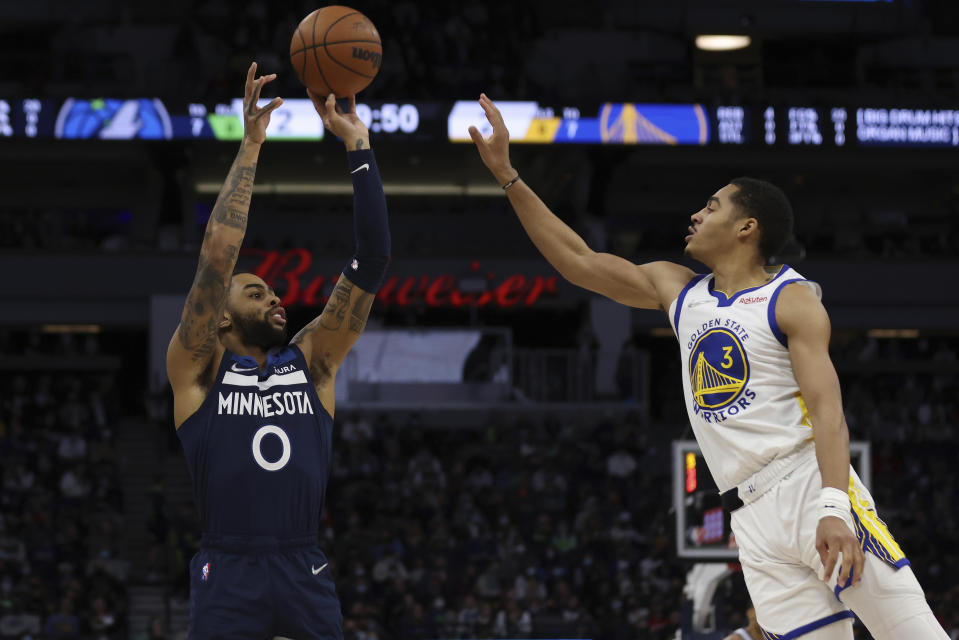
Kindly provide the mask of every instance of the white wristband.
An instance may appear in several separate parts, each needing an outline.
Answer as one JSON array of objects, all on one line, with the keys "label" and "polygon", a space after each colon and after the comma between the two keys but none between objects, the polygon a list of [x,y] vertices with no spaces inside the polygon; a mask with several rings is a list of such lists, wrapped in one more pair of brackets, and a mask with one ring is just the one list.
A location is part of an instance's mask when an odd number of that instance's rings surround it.
[{"label": "white wristband", "polygon": [[820,514],[819,519],[830,516],[837,517],[845,520],[849,518],[850,511],[851,507],[848,493],[839,489],[832,487],[822,487],[820,497]]}]

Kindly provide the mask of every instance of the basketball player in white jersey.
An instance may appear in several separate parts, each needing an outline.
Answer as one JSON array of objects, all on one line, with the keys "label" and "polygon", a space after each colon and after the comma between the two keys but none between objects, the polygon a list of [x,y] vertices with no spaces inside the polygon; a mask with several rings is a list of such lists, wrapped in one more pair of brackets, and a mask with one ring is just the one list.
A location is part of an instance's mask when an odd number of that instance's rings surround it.
[{"label": "basketball player in white jersey", "polygon": [[507,130],[500,112],[484,93],[479,100],[493,131],[486,140],[474,126],[469,131],[485,165],[504,189],[524,228],[539,250],[567,281],[632,307],[665,311],[678,338],[685,372],[683,379],[689,418],[711,472],[730,511],[745,579],[763,635],[766,639],[851,640],[853,611],[876,639],[946,640],[902,551],[878,517],[871,496],[850,466],[848,437],[838,379],[828,353],[830,323],[817,286],[787,266],[765,269],[766,260],[780,250],[792,233],[792,210],[783,193],[772,184],[748,178],[735,179],[707,199],[705,207],[691,216],[685,252],[712,272],[701,276],[680,264],[657,262],[637,265],[613,255],[594,252],[536,196],[510,164]]}]

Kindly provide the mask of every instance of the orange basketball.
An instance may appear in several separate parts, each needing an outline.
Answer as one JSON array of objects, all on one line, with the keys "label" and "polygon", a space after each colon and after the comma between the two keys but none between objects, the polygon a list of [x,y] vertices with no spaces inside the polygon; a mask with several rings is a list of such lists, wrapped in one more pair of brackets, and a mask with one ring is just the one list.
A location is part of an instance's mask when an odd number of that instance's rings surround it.
[{"label": "orange basketball", "polygon": [[290,46],[290,56],[291,62],[301,82],[318,96],[325,96],[332,92],[338,97],[344,97],[358,93],[370,84],[380,68],[382,56],[381,39],[375,26],[365,15],[349,7],[333,5],[317,9],[305,17],[294,32]]}]

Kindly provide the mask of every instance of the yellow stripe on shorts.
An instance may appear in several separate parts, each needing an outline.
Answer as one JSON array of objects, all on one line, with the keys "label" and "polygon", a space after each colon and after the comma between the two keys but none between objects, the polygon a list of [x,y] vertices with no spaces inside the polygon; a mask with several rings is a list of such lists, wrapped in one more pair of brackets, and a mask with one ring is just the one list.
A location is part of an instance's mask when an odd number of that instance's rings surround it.
[{"label": "yellow stripe on shorts", "polygon": [[811,428],[812,426],[807,406],[803,397],[800,391],[794,392],[794,397],[796,397],[801,411],[802,418],[800,424]]},{"label": "yellow stripe on shorts", "polygon": [[905,555],[889,531],[887,526],[878,516],[876,511],[862,495],[858,488],[854,486],[854,477],[850,476],[848,493],[850,498],[852,513],[857,535],[862,549],[873,553],[876,557],[897,568],[909,564]]}]

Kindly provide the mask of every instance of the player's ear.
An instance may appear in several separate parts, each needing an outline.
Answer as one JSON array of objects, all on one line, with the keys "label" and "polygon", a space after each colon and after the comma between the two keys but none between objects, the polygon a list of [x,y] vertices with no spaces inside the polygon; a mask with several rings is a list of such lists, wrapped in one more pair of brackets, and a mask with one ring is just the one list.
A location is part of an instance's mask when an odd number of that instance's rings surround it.
[{"label": "player's ear", "polygon": [[232,315],[228,309],[224,309],[223,314],[218,324],[218,330],[221,331],[229,330],[233,324],[232,319]]},{"label": "player's ear", "polygon": [[758,221],[752,217],[746,217],[737,222],[739,233],[746,234],[753,233],[758,230]]}]

